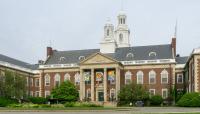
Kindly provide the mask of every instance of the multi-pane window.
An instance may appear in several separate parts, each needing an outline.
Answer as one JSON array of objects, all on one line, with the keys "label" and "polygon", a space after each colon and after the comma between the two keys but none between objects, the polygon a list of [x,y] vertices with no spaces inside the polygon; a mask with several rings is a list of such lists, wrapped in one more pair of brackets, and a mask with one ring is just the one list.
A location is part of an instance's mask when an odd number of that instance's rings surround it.
[{"label": "multi-pane window", "polygon": [[130,84],[131,83],[131,79],[132,73],[129,71],[128,70],[125,74],[125,84]]},{"label": "multi-pane window", "polygon": [[30,78],[30,86],[33,86],[33,78]]},{"label": "multi-pane window", "polygon": [[163,99],[167,98],[168,96],[168,89],[162,89],[162,95]]},{"label": "multi-pane window", "polygon": [[112,88],[110,91],[110,96],[111,100],[114,100],[115,96],[115,89]]},{"label": "multi-pane window", "polygon": [[138,71],[137,74],[137,84],[143,84],[143,72],[142,71]]},{"label": "multi-pane window", "polygon": [[60,84],[60,75],[57,73],[54,78],[54,84],[57,88]]},{"label": "multi-pane window", "polygon": [[45,76],[45,86],[49,86],[50,84],[50,77],[47,73]]},{"label": "multi-pane window", "polygon": [[165,70],[164,69],[161,73],[161,83],[163,84],[167,84],[168,82],[168,72]]},{"label": "multi-pane window", "polygon": [[87,89],[87,95],[86,93],[87,98],[90,98],[91,96],[91,90],[89,89]]},{"label": "multi-pane window", "polygon": [[45,97],[46,99],[49,95],[50,97],[50,91],[45,91]]},{"label": "multi-pane window", "polygon": [[177,83],[183,83],[183,74],[178,74],[177,77]]},{"label": "multi-pane window", "polygon": [[40,92],[38,91],[35,92],[35,97],[39,97]]},{"label": "multi-pane window", "polygon": [[77,73],[75,75],[75,84],[78,85],[80,84],[80,75],[81,74]]},{"label": "multi-pane window", "polygon": [[149,89],[149,93],[150,97],[154,95],[155,95],[155,89]]},{"label": "multi-pane window", "polygon": [[149,84],[155,84],[156,82],[156,75],[155,70],[154,72],[153,70],[149,72]]},{"label": "multi-pane window", "polygon": [[40,83],[39,78],[36,78],[35,81],[35,86],[38,87],[39,87],[40,84],[38,83]]},{"label": "multi-pane window", "polygon": [[65,81],[69,80],[70,82],[70,74],[66,73],[64,77],[64,81]]}]

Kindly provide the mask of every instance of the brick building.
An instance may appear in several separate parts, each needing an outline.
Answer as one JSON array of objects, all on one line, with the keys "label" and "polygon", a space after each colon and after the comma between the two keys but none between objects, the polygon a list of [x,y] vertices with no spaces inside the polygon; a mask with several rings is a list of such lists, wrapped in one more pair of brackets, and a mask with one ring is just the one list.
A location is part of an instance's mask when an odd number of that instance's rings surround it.
[{"label": "brick building", "polygon": [[105,101],[103,102],[108,102],[114,99],[118,100],[117,95],[118,91],[126,84],[133,82],[143,85],[147,91],[149,91],[151,95],[159,94],[164,98],[168,98],[172,89],[177,89],[177,91],[198,92],[200,91],[200,49],[194,49],[189,57],[184,57],[176,56],[176,36],[173,37],[171,43],[162,45],[138,46],[131,46],[129,37],[130,31],[126,23],[127,17],[124,12],[120,12],[118,16],[118,24],[116,28],[109,20],[104,27],[104,36],[100,44],[100,49],[75,50],[63,51],[54,50],[52,47],[47,47],[47,57],[45,61],[35,65],[32,65],[0,54],[0,71],[3,76],[4,69],[8,69],[26,74],[28,86],[28,94],[31,96],[38,96],[45,97],[50,95],[52,89],[56,86],[60,85],[63,81],[68,80],[72,81],[77,87],[79,91],[80,100],[84,100],[88,99],[94,102]]}]

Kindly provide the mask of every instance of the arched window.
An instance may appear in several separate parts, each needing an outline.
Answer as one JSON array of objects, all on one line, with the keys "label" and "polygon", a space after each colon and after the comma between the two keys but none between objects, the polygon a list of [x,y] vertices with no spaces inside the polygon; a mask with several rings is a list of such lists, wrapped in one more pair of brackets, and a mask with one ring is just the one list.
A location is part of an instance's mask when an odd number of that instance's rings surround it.
[{"label": "arched window", "polygon": [[85,59],[85,56],[79,56],[79,59],[80,61]]},{"label": "arched window", "polygon": [[132,73],[129,71],[128,70],[125,74],[125,84],[130,84],[132,80],[132,79],[131,76],[132,78]]},{"label": "arched window", "polygon": [[163,84],[167,84],[168,82],[168,72],[164,69],[161,73],[161,83]]},{"label": "arched window", "polygon": [[128,58],[133,58],[134,56],[134,54],[133,53],[129,53],[125,56]]},{"label": "arched window", "polygon": [[121,32],[119,35],[119,42],[123,42],[123,34]]},{"label": "arched window", "polygon": [[64,76],[64,81],[70,80],[70,76],[67,72]]},{"label": "arched window", "polygon": [[78,85],[80,84],[80,75],[81,74],[77,73],[75,75],[75,84]]},{"label": "arched window", "polygon": [[60,84],[60,75],[57,73],[54,78],[54,84],[57,88]]},{"label": "arched window", "polygon": [[107,36],[109,36],[110,32],[108,28],[107,31]]},{"label": "arched window", "polygon": [[157,53],[156,55],[156,52],[150,52],[149,55],[151,57],[156,57]]},{"label": "arched window", "polygon": [[143,72],[142,71],[138,71],[137,74],[137,84],[143,84]]},{"label": "arched window", "polygon": [[151,70],[149,73],[149,84],[155,84],[156,82],[156,75],[155,71]]},{"label": "arched window", "polygon": [[49,74],[46,74],[45,77],[45,86],[50,86],[50,78]]}]

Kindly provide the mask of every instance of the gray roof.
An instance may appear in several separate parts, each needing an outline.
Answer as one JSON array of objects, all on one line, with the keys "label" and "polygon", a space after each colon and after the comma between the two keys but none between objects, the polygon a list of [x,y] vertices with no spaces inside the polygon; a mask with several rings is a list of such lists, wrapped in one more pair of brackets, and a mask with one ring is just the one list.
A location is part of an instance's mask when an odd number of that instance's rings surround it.
[{"label": "gray roof", "polygon": [[0,61],[6,62],[11,64],[26,68],[34,70],[38,68],[38,66],[37,65],[33,65],[19,60],[13,58],[0,54]]},{"label": "gray roof", "polygon": [[187,56],[183,57],[176,57],[176,60],[177,64],[185,64],[187,61],[189,57]]},{"label": "gray roof", "polygon": [[[172,51],[171,46],[170,44],[166,44],[164,45],[160,45],[142,46],[128,47],[120,48],[116,48],[116,52],[115,53],[105,54],[119,61],[123,61],[138,60],[144,60],[161,59],[169,59],[173,58],[172,55]],[[74,63],[78,63],[80,62],[79,58],[80,56],[84,56],[86,58],[91,55],[95,53],[100,52],[100,49],[89,49],[85,50],[81,50],[63,51],[53,51],[53,55],[49,57],[45,64],[65,64]],[[128,52],[129,53],[133,53],[134,57],[131,58],[127,57]],[[155,52],[156,54],[156,56],[149,56],[150,51],[151,52]],[[63,58],[65,59],[60,59]]]}]

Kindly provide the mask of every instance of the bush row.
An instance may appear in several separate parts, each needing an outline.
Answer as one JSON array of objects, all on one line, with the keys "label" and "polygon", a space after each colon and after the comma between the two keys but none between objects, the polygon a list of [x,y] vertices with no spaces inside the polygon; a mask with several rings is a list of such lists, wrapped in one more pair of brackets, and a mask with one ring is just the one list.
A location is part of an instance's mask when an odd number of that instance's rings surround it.
[{"label": "bush row", "polygon": [[5,97],[0,97],[0,107],[5,107],[9,105],[9,104],[13,104],[18,103],[18,101],[13,99],[3,98]]},{"label": "bush row", "polygon": [[185,107],[200,107],[200,93],[195,93],[197,92],[193,93],[188,93],[183,95],[183,97],[181,97],[179,101],[177,103],[178,106]]}]

